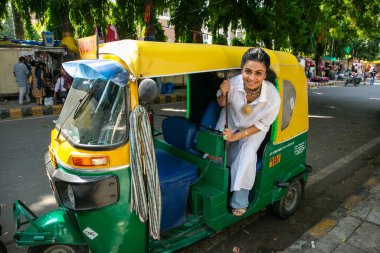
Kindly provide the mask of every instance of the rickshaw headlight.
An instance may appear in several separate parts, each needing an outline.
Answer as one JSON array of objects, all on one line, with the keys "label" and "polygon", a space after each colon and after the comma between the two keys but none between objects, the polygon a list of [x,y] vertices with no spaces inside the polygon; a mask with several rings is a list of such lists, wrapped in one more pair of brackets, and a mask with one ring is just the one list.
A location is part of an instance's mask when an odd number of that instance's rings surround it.
[{"label": "rickshaw headlight", "polygon": [[61,170],[57,170],[53,176],[53,181],[60,204],[71,210],[81,211],[97,209],[116,203],[119,198],[119,185],[117,175],[110,175],[86,177],[82,177],[70,174]]}]

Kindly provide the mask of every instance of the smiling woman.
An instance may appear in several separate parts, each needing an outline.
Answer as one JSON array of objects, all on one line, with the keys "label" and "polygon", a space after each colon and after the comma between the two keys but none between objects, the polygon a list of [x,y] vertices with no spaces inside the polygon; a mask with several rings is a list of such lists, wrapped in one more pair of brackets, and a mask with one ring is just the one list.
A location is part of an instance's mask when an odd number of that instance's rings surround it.
[{"label": "smiling woman", "polygon": [[252,164],[256,164],[257,160],[257,152],[266,135],[271,125],[277,116],[280,106],[280,97],[276,88],[271,82],[264,80],[269,70],[270,62],[270,57],[262,48],[250,48],[243,54],[241,65],[241,75],[236,76],[228,80],[223,81],[217,94],[219,106],[224,107],[221,114],[216,127],[218,130],[223,131],[224,139],[228,142],[227,149],[229,155],[227,162],[231,167],[231,190],[233,193],[229,204],[233,208],[232,213],[236,216],[242,216],[246,211],[249,203],[248,198],[249,192],[254,184],[256,172],[256,167],[252,168]]}]

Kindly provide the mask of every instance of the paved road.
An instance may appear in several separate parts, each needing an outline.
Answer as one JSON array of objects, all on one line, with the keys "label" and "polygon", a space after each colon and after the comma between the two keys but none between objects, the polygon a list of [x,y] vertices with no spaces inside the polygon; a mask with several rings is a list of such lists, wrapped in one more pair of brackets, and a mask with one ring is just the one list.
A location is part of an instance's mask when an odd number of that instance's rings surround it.
[{"label": "paved road", "polygon": [[[365,86],[357,87],[326,87],[309,90],[310,131],[307,162],[312,165],[314,169],[313,175],[318,176],[318,172],[327,168],[332,164],[340,161],[335,168],[339,168],[339,164],[345,164],[343,158],[349,156],[354,160],[350,160],[354,167],[356,159],[360,154],[356,152],[359,147],[364,147],[368,150],[377,146],[367,144],[375,140],[380,134],[380,86],[371,87]],[[56,206],[51,195],[44,169],[43,156],[49,142],[49,133],[53,125],[52,121],[56,117],[45,117],[33,119],[24,119],[16,121],[0,121],[0,138],[1,142],[0,151],[0,156],[2,163],[0,169],[0,202],[3,207],[3,215],[0,220],[6,234],[3,238],[10,248],[10,252],[25,252],[25,250],[15,249],[12,241],[13,225],[11,213],[11,205],[15,199],[21,199],[31,206],[38,215]],[[180,103],[155,106],[157,113],[168,113],[183,114],[185,103]],[[232,252],[227,246],[225,251],[218,252]],[[218,244],[222,249],[223,244]],[[234,243],[231,237],[230,243]]]},{"label": "paved road", "polygon": [[14,229],[13,224],[12,205],[15,199],[19,199],[31,206],[33,211],[37,214],[41,214],[54,207],[55,205],[44,169],[43,155],[47,149],[49,143],[50,131],[54,125],[51,121],[57,117],[45,117],[41,118],[34,118],[10,121],[0,121],[0,158],[1,162],[0,169],[0,201],[2,208],[2,215],[0,219],[5,236],[2,238],[9,248],[9,252],[27,252],[18,248],[16,251],[14,244],[11,242]]}]

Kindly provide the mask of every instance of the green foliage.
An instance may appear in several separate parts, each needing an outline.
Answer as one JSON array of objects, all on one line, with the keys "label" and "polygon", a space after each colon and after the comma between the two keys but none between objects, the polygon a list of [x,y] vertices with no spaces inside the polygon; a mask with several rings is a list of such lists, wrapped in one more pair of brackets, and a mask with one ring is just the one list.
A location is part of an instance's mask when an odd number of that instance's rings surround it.
[{"label": "green foliage", "polygon": [[227,45],[227,39],[225,35],[223,35],[217,34],[217,35],[212,37],[212,43],[214,44],[223,45]]},{"label": "green foliage", "polygon": [[242,39],[238,38],[235,37],[235,39],[234,37],[231,41],[231,45],[234,46],[244,46],[244,41]]},{"label": "green foliage", "polygon": [[137,22],[136,18],[138,11],[143,11],[143,9],[136,5],[136,1],[121,0],[117,0],[115,4],[112,8],[112,15],[110,18],[110,22],[115,24],[118,29],[119,35],[121,38],[132,39],[136,39],[137,37],[136,28]]},{"label": "green foliage", "polygon": [[[4,21],[0,21],[0,38],[15,38],[13,23],[13,17],[12,13],[10,9],[10,5],[6,4],[5,7],[7,7],[6,17],[2,20]],[[0,8],[1,10],[1,6]]]},{"label": "green foliage", "polygon": [[[163,3],[170,8],[168,8],[171,17],[170,24],[174,25],[175,29],[175,35],[176,41],[181,42],[193,42],[193,34],[197,34],[197,36],[201,36],[200,34],[203,24],[206,22],[208,15],[207,1],[201,0],[190,0],[184,1],[172,0],[168,0]],[[202,41],[197,41],[201,43]],[[197,39],[201,40],[201,38]]]},{"label": "green foliage", "polygon": [[[357,58],[373,59],[379,52],[380,29],[379,25],[380,0],[315,0],[311,1],[297,0],[278,1],[262,0],[115,0],[48,0],[44,1],[30,0],[5,0],[9,3],[13,2],[21,15],[28,38],[36,38],[40,36],[31,22],[30,14],[34,13],[34,17],[39,21],[38,29],[47,29],[53,32],[56,38],[60,39],[63,32],[73,32],[75,37],[82,37],[92,35],[95,25],[99,24],[105,33],[108,23],[116,24],[121,38],[137,39],[137,32],[145,29],[146,25],[144,21],[145,3],[151,3],[151,19],[147,27],[153,28],[157,41],[166,41],[164,31],[158,20],[158,15],[165,11],[169,13],[171,18],[170,24],[174,26],[176,41],[181,42],[202,42],[200,32],[204,27],[212,34],[214,43],[219,44],[227,44],[227,31],[234,31],[238,29],[243,31],[243,37],[233,39],[230,44],[235,45],[257,46],[286,51],[298,55],[314,56],[317,60],[327,53],[340,58],[348,56],[344,49],[349,45]],[[0,8],[0,20],[4,20],[9,12],[3,4]],[[0,22],[0,27],[5,23]],[[321,32],[325,26],[325,32]]]},{"label": "green foliage", "polygon": [[5,4],[0,4],[0,30],[3,30],[4,26],[4,23],[6,23],[1,21],[7,20],[8,16],[9,18],[8,12],[9,14],[9,5],[6,0],[4,3]]}]

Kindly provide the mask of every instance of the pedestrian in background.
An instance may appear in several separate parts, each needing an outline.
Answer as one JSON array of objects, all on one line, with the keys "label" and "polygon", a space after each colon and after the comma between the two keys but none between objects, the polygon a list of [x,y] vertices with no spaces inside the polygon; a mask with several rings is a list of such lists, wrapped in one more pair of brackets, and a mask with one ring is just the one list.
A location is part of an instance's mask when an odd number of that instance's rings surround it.
[{"label": "pedestrian in background", "polygon": [[374,65],[372,65],[369,72],[370,72],[370,86],[373,86],[375,81],[375,77],[377,73],[376,69],[375,69]]},{"label": "pedestrian in background", "polygon": [[311,63],[309,70],[309,74],[311,80],[312,77],[313,79],[315,74],[314,73],[315,70],[314,63]]},{"label": "pedestrian in background", "polygon": [[62,69],[61,67],[59,76],[55,85],[54,99],[55,103],[57,101],[57,97],[58,91],[61,98],[63,103],[64,103],[68,94],[68,92],[71,86],[71,83],[73,80],[71,76],[69,76],[63,68]]},{"label": "pedestrian in background", "polygon": [[43,105],[43,98],[45,95],[45,86],[44,73],[43,66],[41,63],[37,63],[35,67],[33,68],[32,69],[32,77],[33,81],[32,86],[32,91],[33,95],[36,99],[38,105]]},{"label": "pedestrian in background", "polygon": [[30,103],[30,98],[28,92],[28,78],[30,73],[26,65],[26,61],[25,57],[19,57],[19,62],[14,65],[13,68],[13,72],[20,89],[19,90],[19,103],[20,105],[24,104],[23,100],[26,99],[26,103]]}]

